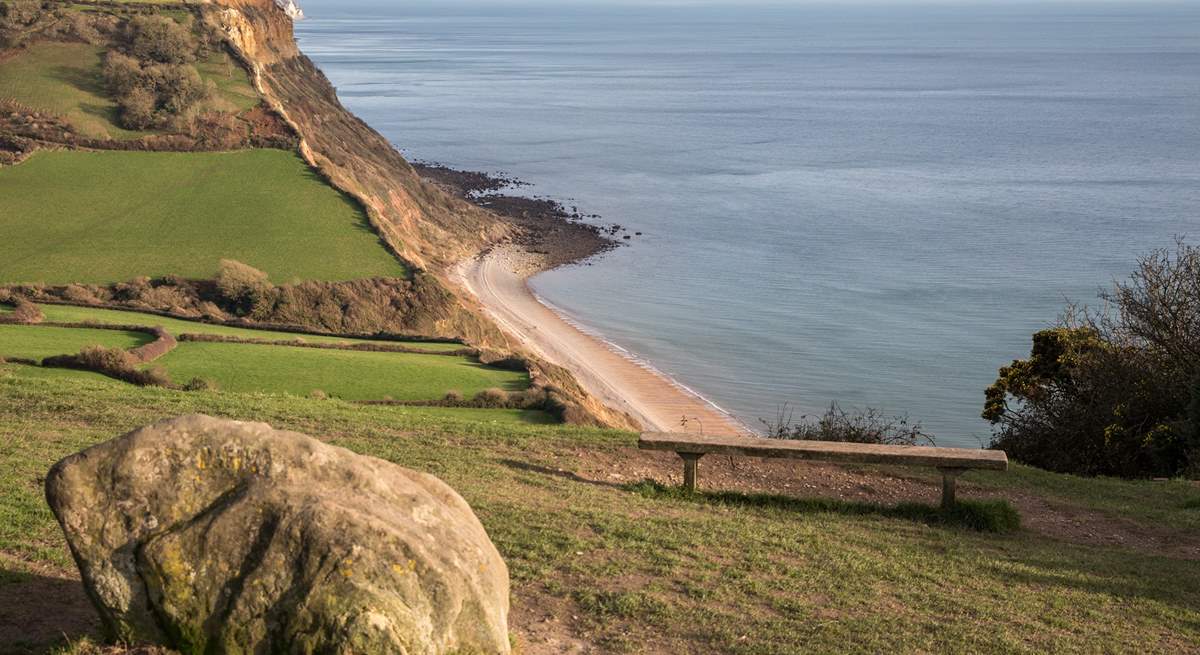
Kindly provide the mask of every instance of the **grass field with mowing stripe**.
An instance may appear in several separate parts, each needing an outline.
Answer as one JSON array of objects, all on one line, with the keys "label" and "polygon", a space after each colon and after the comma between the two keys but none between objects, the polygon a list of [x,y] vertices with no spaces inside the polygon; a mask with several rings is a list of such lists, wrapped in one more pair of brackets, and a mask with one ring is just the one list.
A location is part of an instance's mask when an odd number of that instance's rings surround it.
[{"label": "grass field with mowing stripe", "polygon": [[[1000,535],[935,524],[896,512],[847,511],[840,503],[758,502],[728,494],[652,493],[642,485],[587,481],[590,453],[627,458],[633,468],[647,455],[633,449],[637,435],[561,426],[530,426],[509,422],[483,423],[434,412],[287,397],[140,389],[69,379],[24,379],[0,370],[0,595],[37,609],[45,618],[37,648],[88,635],[87,600],[81,589],[61,580],[76,576],[60,530],[44,502],[40,478],[57,459],[155,420],[195,412],[266,422],[439,476],[467,498],[507,562],[513,583],[511,623],[520,647],[530,629],[551,630],[584,639],[604,653],[724,653],[734,655],[789,655],[802,652],[889,653],[1000,653],[1193,652],[1200,641],[1200,570],[1195,561],[1142,552],[1132,547],[1080,545],[1027,530]],[[1140,492],[1146,505],[1169,506],[1168,488],[1066,477],[1050,481],[1022,475],[1016,489],[1071,508],[1076,497]],[[1130,506],[1113,515],[1153,530],[1170,526],[1171,516],[1149,518]],[[31,593],[53,587],[58,594]]]},{"label": "grass field with mowing stripe", "polygon": [[[435,352],[446,352],[464,349],[464,344],[445,342],[366,340],[332,336],[312,335],[242,328],[175,319],[152,314],[95,308],[57,305],[38,305],[48,322],[72,323],[89,321],[103,324],[118,325],[138,325],[162,327],[175,336],[186,334],[206,334],[272,341],[285,341],[300,338],[309,343],[324,343],[347,344],[376,343],[383,345],[397,345]],[[0,312],[4,311],[4,307],[0,305]]]},{"label": "grass field with mowing stripe", "polygon": [[458,390],[469,397],[484,389],[495,387],[513,391],[529,387],[529,374],[484,366],[465,357],[403,353],[366,352],[228,343],[183,342],[172,352],[155,361],[153,365],[164,367],[175,382],[181,383],[196,377],[214,380],[222,390],[236,392],[282,393],[305,396],[316,390],[344,400],[377,400],[387,398],[405,401],[441,399],[448,390]]},{"label": "grass field with mowing stripe", "polygon": [[40,152],[21,164],[0,170],[0,282],[101,283],[172,274],[195,278],[212,278],[221,259],[234,259],[266,271],[277,284],[300,280],[337,280],[405,276],[405,268],[382,245],[356,204],[324,183],[296,154],[277,150],[250,150],[226,153]]},{"label": "grass field with mowing stripe", "polygon": [[99,345],[108,347],[133,348],[153,341],[154,337],[146,333],[101,329],[80,329],[22,325],[0,325],[0,357],[17,357],[38,360],[51,356],[77,353],[86,346]]}]

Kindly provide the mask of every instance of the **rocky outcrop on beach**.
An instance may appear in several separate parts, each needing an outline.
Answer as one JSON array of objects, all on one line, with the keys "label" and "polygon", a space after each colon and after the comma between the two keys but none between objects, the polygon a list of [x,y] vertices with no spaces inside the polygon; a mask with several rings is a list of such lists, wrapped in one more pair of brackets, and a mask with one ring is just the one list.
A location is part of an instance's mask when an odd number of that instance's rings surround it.
[{"label": "rocky outcrop on beach", "polygon": [[161,422],[83,451],[56,464],[46,478],[47,498],[65,533],[86,588],[111,637],[134,643],[150,642],[189,652],[333,652],[432,654],[457,652],[508,653],[508,569],[465,500],[437,478],[262,424],[231,421],[195,415]]}]

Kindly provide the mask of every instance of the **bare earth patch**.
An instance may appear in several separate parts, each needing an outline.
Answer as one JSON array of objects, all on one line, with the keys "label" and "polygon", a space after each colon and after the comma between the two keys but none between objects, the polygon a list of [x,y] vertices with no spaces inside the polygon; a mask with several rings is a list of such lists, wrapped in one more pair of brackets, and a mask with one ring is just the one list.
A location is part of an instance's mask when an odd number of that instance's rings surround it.
[{"label": "bare earth patch", "polygon": [[[870,470],[861,470],[830,464],[777,459],[707,456],[700,461],[699,485],[703,489],[775,494],[794,497],[814,497],[892,505],[903,502],[938,503],[940,498],[940,482]],[[969,499],[1006,499],[1020,511],[1023,528],[1046,537],[1083,545],[1122,548],[1179,559],[1200,560],[1200,536],[1147,525],[1033,494],[1009,491],[999,492],[972,484],[969,474],[959,480],[959,497]],[[568,474],[586,481],[619,485],[648,479],[665,484],[680,484],[682,480],[682,462],[675,454],[625,448],[613,451],[581,450],[573,453],[576,463]]]}]

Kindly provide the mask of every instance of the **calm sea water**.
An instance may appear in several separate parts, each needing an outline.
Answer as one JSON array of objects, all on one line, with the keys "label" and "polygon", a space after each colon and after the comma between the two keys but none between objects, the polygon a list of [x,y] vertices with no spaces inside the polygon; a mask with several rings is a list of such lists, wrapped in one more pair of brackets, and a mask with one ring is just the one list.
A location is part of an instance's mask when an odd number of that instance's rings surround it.
[{"label": "calm sea water", "polygon": [[533,193],[572,199],[581,208],[645,234],[594,263],[541,275],[533,285],[550,302],[753,424],[788,402],[801,413],[819,412],[832,400],[912,415],[946,445],[977,445],[989,432],[979,415],[984,391],[1000,365],[1028,353],[1029,334],[1053,321],[1066,299],[1092,300],[1100,287],[1129,272],[1135,256],[1183,234],[1200,235],[1200,8],[1195,5],[1099,4],[941,7],[623,8],[555,3],[523,9],[496,2],[483,4],[306,0],[308,19],[297,27],[302,47],[329,75],[347,105],[413,157],[465,168],[509,172],[536,184]]}]

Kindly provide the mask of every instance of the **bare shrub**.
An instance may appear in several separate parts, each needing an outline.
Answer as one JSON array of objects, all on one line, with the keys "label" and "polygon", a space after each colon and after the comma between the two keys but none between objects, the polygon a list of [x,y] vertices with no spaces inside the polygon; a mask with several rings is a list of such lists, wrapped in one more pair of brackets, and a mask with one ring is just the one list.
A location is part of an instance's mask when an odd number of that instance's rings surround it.
[{"label": "bare shrub", "polygon": [[177,340],[163,328],[156,327],[148,329],[155,337],[155,341],[128,351],[137,363],[144,364],[155,360],[174,350],[177,346]]},{"label": "bare shrub", "polygon": [[44,315],[40,309],[35,304],[23,299],[17,299],[14,306],[11,316],[13,321],[17,323],[30,324],[41,323],[44,319]]},{"label": "bare shrub", "polygon": [[41,363],[45,366],[88,370],[96,372],[140,386],[152,386],[171,387],[171,381],[165,370],[160,367],[145,369],[136,368],[138,362],[136,357],[123,349],[94,345],[83,348],[77,355],[66,355],[47,358]]},{"label": "bare shrub", "polygon": [[118,98],[121,125],[127,129],[136,130],[142,130],[154,127],[159,123],[156,115],[157,101],[155,94],[149,89],[139,87]]},{"label": "bare shrub", "polygon": [[505,407],[509,402],[509,393],[503,389],[497,388],[488,388],[476,393],[475,402],[484,407],[499,408]]},{"label": "bare shrub", "polygon": [[143,129],[181,126],[189,111],[198,103],[212,96],[213,88],[204,82],[193,65],[178,63],[159,63],[125,55],[119,52],[110,52],[104,58],[102,73],[109,91],[117,101],[122,125],[129,129]]},{"label": "bare shrub", "polygon": [[820,418],[813,418],[803,415],[796,419],[787,405],[781,407],[774,421],[760,420],[766,428],[766,437],[778,439],[825,441],[893,445],[936,445],[934,437],[924,432],[919,422],[910,422],[907,416],[889,416],[873,408],[848,412],[834,402]]},{"label": "bare shrub", "polygon": [[116,51],[109,51],[103,60],[102,73],[110,93],[117,97],[125,96],[137,88],[144,86],[141,65],[137,59]]},{"label": "bare shrub", "polygon": [[77,359],[80,364],[88,369],[101,372],[122,370],[134,368],[138,362],[132,354],[122,348],[111,348],[96,345],[86,347],[77,355]]},{"label": "bare shrub", "polygon": [[240,147],[249,141],[249,126],[239,120],[233,114],[222,112],[205,112],[193,118],[187,132],[196,138],[198,147],[213,150],[227,150]]},{"label": "bare shrub", "polygon": [[89,304],[95,303],[98,300],[93,292],[87,287],[77,284],[68,284],[64,289],[61,296],[72,302],[78,303]]},{"label": "bare shrub", "polygon": [[327,393],[320,389],[314,389],[309,393],[309,398],[317,400],[325,400],[329,397]]},{"label": "bare shrub", "polygon": [[197,47],[196,40],[187,29],[169,17],[154,15],[144,15],[135,17],[129,21],[127,28],[128,49],[131,55],[142,60],[150,60],[167,64],[181,64],[194,61]]},{"label": "bare shrub", "polygon": [[455,390],[448,390],[443,399],[446,403],[460,404],[465,402],[465,396],[461,391]]},{"label": "bare shrub", "polygon": [[215,281],[217,289],[224,303],[231,307],[236,314],[243,316],[263,316],[269,314],[276,295],[274,286],[269,282],[267,273],[235,260],[221,260]]}]

